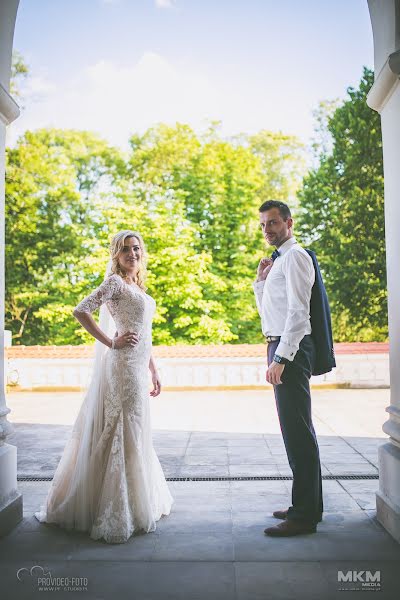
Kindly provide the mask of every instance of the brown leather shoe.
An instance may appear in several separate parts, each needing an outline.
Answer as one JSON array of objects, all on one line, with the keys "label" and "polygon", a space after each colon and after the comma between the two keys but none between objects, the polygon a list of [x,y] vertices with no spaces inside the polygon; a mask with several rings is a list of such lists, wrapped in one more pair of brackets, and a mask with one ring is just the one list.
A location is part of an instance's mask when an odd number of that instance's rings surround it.
[{"label": "brown leather shoe", "polygon": [[273,512],[273,516],[278,519],[284,520],[287,518],[288,510],[288,509],[284,510],[278,510]]},{"label": "brown leather shoe", "polygon": [[276,526],[267,528],[264,531],[265,534],[270,536],[277,537],[286,537],[307,534],[315,533],[317,529],[315,524],[304,521],[290,519],[286,519],[285,521]]}]

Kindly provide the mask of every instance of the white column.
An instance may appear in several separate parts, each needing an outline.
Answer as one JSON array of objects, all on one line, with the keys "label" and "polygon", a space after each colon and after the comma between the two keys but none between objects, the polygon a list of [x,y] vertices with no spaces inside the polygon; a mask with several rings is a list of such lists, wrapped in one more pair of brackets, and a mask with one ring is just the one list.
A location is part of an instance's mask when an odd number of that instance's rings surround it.
[{"label": "white column", "polygon": [[374,38],[375,82],[369,93],[367,101],[369,106],[381,114],[384,168],[385,222],[389,320],[391,393],[390,406],[386,409],[390,418],[383,424],[383,431],[390,436],[390,441],[379,448],[379,490],[376,495],[377,509],[377,518],[395,539],[400,542],[400,309],[400,271],[399,267],[400,247],[400,180],[398,176],[400,160],[400,0],[368,0]]},{"label": "white column", "polygon": [[6,404],[4,374],[4,232],[4,205],[5,191],[4,187],[5,163],[5,142],[6,128],[19,114],[18,106],[8,94],[14,29],[19,0],[1,0],[0,5],[0,535],[3,535],[12,529],[22,518],[22,497],[17,488],[17,451],[16,447],[6,443],[6,438],[12,429],[6,417],[9,412]]}]

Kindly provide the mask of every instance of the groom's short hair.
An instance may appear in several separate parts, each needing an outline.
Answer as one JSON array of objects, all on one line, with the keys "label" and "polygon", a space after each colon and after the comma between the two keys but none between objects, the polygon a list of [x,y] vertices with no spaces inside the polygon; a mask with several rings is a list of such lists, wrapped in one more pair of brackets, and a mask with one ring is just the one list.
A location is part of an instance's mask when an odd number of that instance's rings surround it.
[{"label": "groom's short hair", "polygon": [[261,205],[258,212],[265,212],[274,208],[278,209],[282,218],[283,218],[285,222],[288,218],[291,218],[291,212],[287,204],[281,201],[272,200],[268,200]]}]

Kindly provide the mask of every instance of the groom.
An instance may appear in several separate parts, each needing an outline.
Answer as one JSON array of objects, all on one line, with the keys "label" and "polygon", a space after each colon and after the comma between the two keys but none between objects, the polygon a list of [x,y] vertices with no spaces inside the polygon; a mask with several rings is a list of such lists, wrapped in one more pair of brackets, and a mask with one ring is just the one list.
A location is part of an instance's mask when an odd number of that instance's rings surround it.
[{"label": "groom", "polygon": [[315,279],[315,272],[312,258],[297,242],[293,234],[293,221],[289,207],[281,201],[266,201],[260,208],[260,224],[264,237],[269,244],[276,247],[271,259],[263,258],[259,263],[254,290],[262,325],[262,330],[268,343],[268,368],[266,374],[267,381],[273,385],[280,425],[289,463],[293,473],[292,504],[288,509],[274,511],[273,516],[282,520],[278,525],[264,530],[270,536],[283,537],[316,532],[317,523],[321,521],[323,509],[321,473],[318,444],[312,421],[310,387],[309,382],[315,360],[315,345],[311,335],[310,308],[311,293]]}]

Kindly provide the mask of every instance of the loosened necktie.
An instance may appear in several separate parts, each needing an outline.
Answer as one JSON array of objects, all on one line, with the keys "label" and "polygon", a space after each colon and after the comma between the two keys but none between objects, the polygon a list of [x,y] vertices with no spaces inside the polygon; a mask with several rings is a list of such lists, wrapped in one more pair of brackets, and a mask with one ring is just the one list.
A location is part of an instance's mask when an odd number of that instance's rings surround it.
[{"label": "loosened necktie", "polygon": [[280,256],[280,252],[277,250],[276,250],[272,253],[271,258],[274,262],[276,258]]}]

